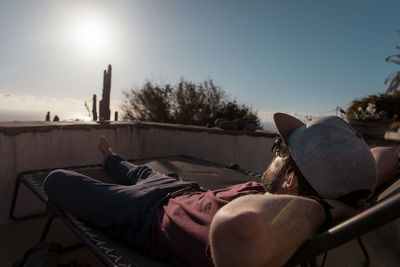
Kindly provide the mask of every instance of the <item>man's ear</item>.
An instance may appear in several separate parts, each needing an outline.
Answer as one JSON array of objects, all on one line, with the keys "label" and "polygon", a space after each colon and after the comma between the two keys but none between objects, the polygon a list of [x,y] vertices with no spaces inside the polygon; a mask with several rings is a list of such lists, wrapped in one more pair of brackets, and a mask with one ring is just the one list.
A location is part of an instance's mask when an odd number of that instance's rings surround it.
[{"label": "man's ear", "polygon": [[298,185],[298,181],[296,175],[295,177],[294,173],[291,173],[287,178],[284,183],[283,185],[288,191],[292,191],[297,190]]}]

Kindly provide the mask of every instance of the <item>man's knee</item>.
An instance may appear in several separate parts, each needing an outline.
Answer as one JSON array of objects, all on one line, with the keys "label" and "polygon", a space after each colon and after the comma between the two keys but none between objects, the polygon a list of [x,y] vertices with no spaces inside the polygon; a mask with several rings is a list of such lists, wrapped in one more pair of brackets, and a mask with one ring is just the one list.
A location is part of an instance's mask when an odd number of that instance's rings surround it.
[{"label": "man's knee", "polygon": [[68,176],[68,172],[67,170],[57,169],[59,170],[55,170],[49,173],[44,182],[44,189],[47,195],[50,195],[58,189],[62,188],[63,186],[63,184],[61,183],[65,182],[66,176]]},{"label": "man's knee", "polygon": [[156,174],[148,166],[144,165],[139,165],[129,171],[128,175],[130,179],[130,184],[135,184],[139,182],[140,184],[140,180],[144,180],[148,178],[151,174]]}]

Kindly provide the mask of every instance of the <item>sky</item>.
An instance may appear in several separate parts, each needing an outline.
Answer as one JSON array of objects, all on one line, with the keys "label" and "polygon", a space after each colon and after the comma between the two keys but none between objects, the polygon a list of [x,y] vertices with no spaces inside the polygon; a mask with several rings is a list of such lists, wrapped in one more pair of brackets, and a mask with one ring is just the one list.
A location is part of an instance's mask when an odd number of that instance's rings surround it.
[{"label": "sky", "polygon": [[232,98],[257,110],[263,120],[270,120],[272,113],[277,111],[304,114],[321,114],[334,113],[337,107],[346,108],[352,100],[372,94],[385,92],[384,81],[387,75],[397,70],[395,65],[385,61],[386,57],[396,53],[395,45],[400,44],[400,35],[395,32],[400,28],[400,0],[283,0],[279,1],[189,0],[116,0],[112,1],[0,0],[0,111],[15,119],[12,115],[27,112],[44,118],[48,110],[53,114],[68,114],[76,117],[86,113],[84,102],[91,104],[92,94],[101,99],[103,71],[111,63],[113,68],[111,96],[111,111],[117,110],[123,98],[122,91],[138,87],[148,79],[158,83],[177,83],[182,77],[198,84],[210,78]]}]

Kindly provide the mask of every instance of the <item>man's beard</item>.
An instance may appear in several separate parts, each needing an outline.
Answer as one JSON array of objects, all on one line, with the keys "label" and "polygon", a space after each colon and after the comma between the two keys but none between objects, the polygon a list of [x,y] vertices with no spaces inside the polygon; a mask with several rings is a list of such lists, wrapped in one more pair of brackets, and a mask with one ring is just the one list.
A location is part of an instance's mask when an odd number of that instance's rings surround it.
[{"label": "man's beard", "polygon": [[282,170],[276,171],[272,171],[270,167],[271,165],[271,163],[263,174],[261,178],[261,180],[267,192],[272,193],[276,193],[278,189],[278,186],[281,184]]}]

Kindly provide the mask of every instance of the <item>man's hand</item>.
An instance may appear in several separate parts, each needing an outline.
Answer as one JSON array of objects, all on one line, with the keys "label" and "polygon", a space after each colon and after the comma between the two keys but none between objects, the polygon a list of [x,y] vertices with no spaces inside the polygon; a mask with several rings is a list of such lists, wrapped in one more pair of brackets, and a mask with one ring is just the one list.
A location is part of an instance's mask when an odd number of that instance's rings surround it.
[{"label": "man's hand", "polygon": [[332,215],[332,221],[333,225],[337,224],[344,220],[353,216],[359,213],[364,209],[362,208],[356,209],[349,206],[339,201],[335,200],[326,199],[324,200],[334,208],[330,210]]}]

